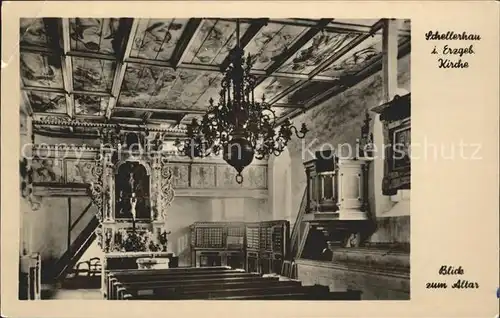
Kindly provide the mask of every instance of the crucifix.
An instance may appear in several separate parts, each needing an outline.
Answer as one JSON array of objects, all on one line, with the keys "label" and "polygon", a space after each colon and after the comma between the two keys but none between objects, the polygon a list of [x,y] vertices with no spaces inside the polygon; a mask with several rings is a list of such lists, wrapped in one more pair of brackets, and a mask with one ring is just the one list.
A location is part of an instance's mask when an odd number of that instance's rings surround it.
[{"label": "crucifix", "polygon": [[129,181],[130,191],[133,192],[134,192],[135,188],[135,183],[134,174],[135,173],[131,172],[129,174],[129,179],[128,183]]},{"label": "crucifix", "polygon": [[136,209],[137,199],[134,192],[133,192],[130,199],[131,209],[132,218],[133,222],[133,229],[135,232],[135,227]]}]

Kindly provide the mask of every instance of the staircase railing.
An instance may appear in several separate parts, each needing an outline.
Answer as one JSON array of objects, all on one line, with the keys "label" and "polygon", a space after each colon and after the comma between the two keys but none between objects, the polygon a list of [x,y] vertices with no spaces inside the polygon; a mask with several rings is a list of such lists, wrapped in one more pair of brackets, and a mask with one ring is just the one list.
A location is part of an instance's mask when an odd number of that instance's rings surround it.
[{"label": "staircase railing", "polygon": [[291,260],[295,258],[296,257],[297,247],[299,246],[300,242],[300,235],[299,237],[300,229],[300,225],[301,223],[307,207],[307,189],[305,189],[304,192],[299,209],[293,228],[291,233],[290,242],[290,252],[289,259]]},{"label": "staircase railing", "polygon": [[[83,254],[93,242],[96,237],[95,231],[99,223],[98,218],[94,215],[91,219],[78,235],[71,243],[63,254],[54,264],[49,274],[51,278],[55,278],[57,280],[64,278],[68,271],[73,268]],[[83,217],[89,210],[93,203],[89,203],[89,204],[73,224],[69,228],[68,237],[70,234],[72,229],[74,229],[77,223],[84,219]]]},{"label": "staircase railing", "polygon": [[289,252],[286,259],[284,261],[282,266],[281,275],[294,279],[296,278],[296,270],[295,266],[294,261],[301,246],[301,240],[300,233],[301,225],[307,206],[307,188],[304,192],[296,219],[291,232],[290,239],[290,245]]}]

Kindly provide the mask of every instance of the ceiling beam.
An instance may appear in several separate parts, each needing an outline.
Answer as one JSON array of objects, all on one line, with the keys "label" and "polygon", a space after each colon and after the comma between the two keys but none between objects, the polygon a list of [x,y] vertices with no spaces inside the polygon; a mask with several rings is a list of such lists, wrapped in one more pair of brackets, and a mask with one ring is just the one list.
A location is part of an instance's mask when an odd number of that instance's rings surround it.
[{"label": "ceiling beam", "polygon": [[289,108],[303,108],[303,105],[296,104],[290,103],[275,103],[272,107]]},{"label": "ceiling beam", "polygon": [[97,134],[87,133],[73,133],[69,136],[67,132],[61,132],[53,131],[41,128],[34,128],[33,130],[36,135],[47,137],[56,138],[66,138],[89,139],[96,139],[99,137]]},{"label": "ceiling beam", "polygon": [[388,19],[384,21],[383,34],[382,72],[383,84],[383,96],[384,102],[388,102],[392,99],[396,92],[398,87],[398,81],[397,77],[398,75],[398,29],[397,20]]},{"label": "ceiling beam", "polygon": [[[241,37],[239,43],[240,41],[240,47],[243,49],[247,46],[263,27],[266,26],[269,20],[268,18],[262,18],[258,19],[252,20],[250,25],[246,31]],[[230,63],[230,51],[223,61],[220,66],[220,71],[225,71],[229,65]]]},{"label": "ceiling beam", "polygon": [[[344,85],[335,86],[328,90],[315,96],[307,102],[303,109],[293,111],[281,117],[277,122],[278,124],[282,124],[285,119],[292,119],[305,111],[315,107],[335,96],[339,94],[363,80],[376,73],[382,69],[382,56],[379,56],[375,61],[356,74],[347,78],[343,83]],[[399,46],[398,53],[398,58],[401,58],[411,52],[411,41],[409,40]]]},{"label": "ceiling beam", "polygon": [[76,95],[89,95],[103,97],[109,97],[112,95],[108,92],[90,91],[77,90],[73,90],[73,94]]},{"label": "ceiling beam", "polygon": [[[182,64],[182,63],[178,65],[177,69],[183,69],[201,71],[217,72],[221,72],[221,68],[217,65],[197,64],[196,63]],[[152,60],[148,60],[137,58],[128,58],[124,61],[127,63],[131,63],[141,65],[145,65],[168,68],[174,69],[169,62],[165,61]],[[308,79],[307,74],[299,74],[289,73],[277,72],[272,74],[273,77],[287,78],[304,79]],[[316,81],[334,81],[338,79],[335,77],[317,75],[313,80]],[[267,75],[266,71],[260,70],[252,70],[251,73],[253,75],[266,77]]]},{"label": "ceiling beam", "polygon": [[182,36],[179,40],[173,53],[170,63],[173,68],[177,69],[182,62],[189,48],[196,37],[197,33],[200,31],[202,24],[203,19],[199,18],[190,18],[182,35]]},{"label": "ceiling beam", "polygon": [[116,60],[116,56],[108,54],[101,53],[95,52],[90,52],[74,51],[70,51],[65,54],[68,56],[80,58],[85,58],[98,59],[105,60],[114,61]]},{"label": "ceiling beam", "polygon": [[125,61],[130,55],[132,48],[133,42],[139,23],[139,19],[124,18],[120,20],[121,24],[123,37],[121,40],[121,48],[117,55],[117,59],[110,99],[107,107],[105,113],[105,117],[108,121],[111,117],[112,111],[116,105],[125,74],[127,64]]},{"label": "ceiling beam", "polygon": [[302,88],[310,82],[314,77],[319,75],[323,71],[338,60],[343,56],[366,40],[373,35],[383,27],[383,18],[379,22],[375,23],[372,29],[372,33],[361,34],[353,40],[344,46],[334,54],[325,60],[324,60],[312,71],[308,75],[308,79],[294,84],[289,87],[269,101],[270,105],[280,100],[286,96]]},{"label": "ceiling beam", "polygon": [[204,114],[207,112],[203,110],[181,109],[162,109],[150,108],[132,107],[118,106],[114,108],[115,110],[130,111],[137,111],[146,112],[161,113],[182,114]]},{"label": "ceiling beam", "polygon": [[[347,32],[354,33],[371,33],[373,26],[357,24],[344,23],[338,22],[333,19],[324,29],[327,32],[343,33]],[[276,23],[286,25],[298,26],[307,27],[315,27],[316,20],[307,20],[285,19],[270,19],[269,23]],[[401,35],[410,36],[411,34],[409,30],[401,29],[399,31]],[[382,32],[382,30],[378,30],[376,33]]]},{"label": "ceiling beam", "polygon": [[[272,77],[283,78],[287,78],[303,80],[309,80],[308,74],[285,73],[283,73],[285,72],[276,72],[272,74]],[[337,81],[339,77],[327,76],[317,75],[312,79],[313,81],[326,82]]]},{"label": "ceiling beam", "polygon": [[72,58],[66,54],[70,51],[70,27],[68,18],[61,18],[62,39],[62,43],[63,53],[61,57],[62,72],[63,76],[65,94],[66,98],[68,117],[73,118],[74,116],[74,104],[73,85],[73,75]]},{"label": "ceiling beam", "polygon": [[20,46],[20,52],[32,53],[47,54],[53,55],[54,53],[53,49],[44,47],[33,46],[31,45],[24,44]]},{"label": "ceiling beam", "polygon": [[138,122],[143,123],[143,118],[126,117],[118,116],[116,117],[112,117],[113,120],[117,120],[121,122],[123,121],[124,122],[128,121],[131,122]]},{"label": "ceiling beam", "polygon": [[65,94],[66,92],[64,88],[43,87],[29,86],[23,86],[22,85],[21,90],[26,91],[32,91],[45,92],[52,93]]},{"label": "ceiling beam", "polygon": [[[180,120],[172,119],[152,119],[147,123],[160,125],[163,124],[170,124],[174,126],[176,126],[179,121]],[[182,115],[181,119],[183,117]]]}]

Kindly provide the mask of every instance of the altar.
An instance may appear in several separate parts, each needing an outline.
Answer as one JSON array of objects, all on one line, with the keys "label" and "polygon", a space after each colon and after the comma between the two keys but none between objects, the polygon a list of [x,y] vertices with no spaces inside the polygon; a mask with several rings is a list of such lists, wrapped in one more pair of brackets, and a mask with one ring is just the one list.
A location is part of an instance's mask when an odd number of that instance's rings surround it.
[{"label": "altar", "polygon": [[[93,169],[94,180],[90,183],[89,188],[93,202],[98,208],[98,216],[99,224],[96,231],[99,246],[102,250],[102,286],[105,286],[106,275],[109,270],[124,269],[155,268],[178,267],[178,258],[168,251],[168,233],[166,225],[167,217],[166,211],[175,196],[172,184],[172,172],[167,164],[167,159],[162,149],[162,134],[158,132],[132,129],[125,127],[119,129],[104,129],[100,132],[101,140],[101,151]],[[106,297],[106,290],[102,288],[103,296]]]}]

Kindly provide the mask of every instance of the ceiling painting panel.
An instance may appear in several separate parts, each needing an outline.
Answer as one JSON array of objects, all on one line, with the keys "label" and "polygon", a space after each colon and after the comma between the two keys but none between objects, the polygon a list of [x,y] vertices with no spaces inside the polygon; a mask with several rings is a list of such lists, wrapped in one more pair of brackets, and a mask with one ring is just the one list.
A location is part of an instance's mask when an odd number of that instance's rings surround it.
[{"label": "ceiling painting panel", "polygon": [[359,34],[351,33],[320,32],[307,43],[285,62],[278,70],[278,72],[302,74],[308,74],[312,71],[324,60],[334,54],[354,39]]},{"label": "ceiling painting panel", "polygon": [[166,61],[170,60],[178,42],[187,24],[188,20],[186,19],[142,19],[139,23],[133,42],[130,56],[136,58],[141,58],[151,60],[161,60]]},{"label": "ceiling painting panel", "polygon": [[[217,53],[213,60],[208,63],[214,65],[220,65],[226,58],[231,50],[235,47],[237,43],[236,32],[236,24],[235,22],[225,22],[227,26],[227,29],[230,29],[230,23],[233,23],[234,27],[234,31],[227,40],[225,44],[220,48]],[[244,34],[246,30],[250,27],[250,24],[240,22],[240,39]],[[207,56],[210,56],[210,54],[204,55],[203,51],[202,53],[200,61],[203,65],[204,64],[201,60],[208,60]],[[206,52],[211,50],[209,45],[207,51],[206,47],[202,49]],[[208,46],[207,42],[204,43]]]},{"label": "ceiling painting panel", "polygon": [[364,41],[348,52],[333,63],[324,71],[320,74],[326,76],[343,76],[353,74],[361,70],[375,58],[382,53],[382,34],[376,34],[375,36],[369,37]]},{"label": "ceiling painting panel", "polygon": [[[193,117],[200,118],[200,111],[206,111],[211,97],[217,103],[220,96],[222,74],[218,70],[236,44],[236,19],[220,18],[204,18],[193,39],[183,39],[189,19],[167,19],[136,19],[137,29],[130,37],[131,52],[130,56],[137,59],[127,65],[113,116],[128,118],[132,121],[148,114],[152,123],[182,124],[190,121]],[[43,113],[61,116],[67,114],[65,90],[74,96],[73,113],[82,117],[91,116],[102,119],[109,102],[109,96],[115,79],[116,59],[121,56],[125,31],[133,25],[132,19],[120,18],[68,18],[70,39],[72,86],[64,88],[60,46],[63,41],[63,21],[59,18],[22,18],[20,22],[20,71],[26,99],[37,116]],[[308,76],[325,60],[335,55],[358,36],[359,32],[334,31],[334,28],[322,31],[294,52],[289,51],[305,33],[316,25],[319,20],[303,19],[273,20],[260,28],[260,21],[245,20],[240,26],[240,37],[244,36],[254,22],[259,32],[244,46],[245,55],[253,56],[253,70],[264,79],[254,92],[256,102],[260,102],[264,94],[267,102],[273,101],[280,96],[278,103],[297,105],[312,105],[317,95],[344,82],[345,76],[354,75],[382,57],[382,32],[368,38],[332,63],[318,75],[332,78],[332,81],[308,80]],[[366,30],[379,19],[335,19],[330,26],[346,24],[346,28]],[[188,43],[182,63],[191,65],[176,69],[145,64],[169,65],[158,61],[170,61],[181,43]],[[399,45],[410,40],[410,20],[400,20],[400,30]],[[276,72],[276,76],[264,74],[276,61],[282,61],[283,52],[292,54]],[[288,114],[294,107],[272,107],[278,117]],[[297,83],[303,84],[299,90],[291,89],[287,96],[281,96]],[[151,112],[132,109],[145,108],[156,110]],[[157,60],[159,63],[148,63],[144,60]],[[175,109],[169,113],[160,110]]]},{"label": "ceiling painting panel", "polygon": [[75,94],[74,98],[75,102],[75,115],[81,115],[102,116],[104,115],[109,102],[109,97],[106,97],[90,95]]},{"label": "ceiling painting panel", "polygon": [[265,95],[265,101],[269,101],[277,95],[286,89],[290,86],[298,82],[298,79],[279,77],[267,77],[254,91],[255,101],[260,102]]},{"label": "ceiling painting panel", "polygon": [[250,54],[253,59],[253,69],[258,70],[264,70],[273,63],[278,60],[283,53],[287,51],[290,46],[297,41],[300,37],[307,29],[306,27],[302,27],[289,25],[285,25],[274,23],[269,23],[267,26],[263,27],[247,46],[245,49],[246,54]]},{"label": "ceiling painting panel", "polygon": [[165,99],[172,86],[176,80],[177,76],[176,72],[172,69],[146,65],[141,65],[128,63],[121,89],[120,95],[118,101],[118,106],[127,107],[149,107],[151,100],[161,100],[164,108],[165,106]]},{"label": "ceiling painting panel", "polygon": [[112,55],[117,53],[119,51],[120,43],[118,43],[119,33],[118,35],[120,20],[116,18],[106,18],[102,19],[96,18],[69,18],[70,38],[70,46],[72,51],[89,52],[95,52]]},{"label": "ceiling painting panel", "polygon": [[168,108],[183,108],[192,110],[199,109],[203,110],[207,108],[207,105],[197,104],[199,99],[209,88],[220,84],[217,80],[219,73],[204,71],[182,70],[178,72],[178,77],[168,95],[165,101]]},{"label": "ceiling painting panel", "polygon": [[61,59],[54,55],[44,55],[37,53],[26,53],[22,52],[20,58],[20,74],[25,86],[59,88],[63,88],[63,80],[61,68]]},{"label": "ceiling painting panel", "polygon": [[44,19],[40,18],[20,18],[20,42],[21,46],[26,45],[37,47],[49,48],[51,40],[50,35],[47,31],[45,24]]},{"label": "ceiling painting panel", "polygon": [[200,26],[199,30],[195,34],[192,40],[192,44],[188,47],[184,58],[182,62],[187,63],[192,63],[202,44],[204,40],[208,35],[211,31],[215,24],[215,20],[211,20],[203,19]]},{"label": "ceiling painting panel", "polygon": [[107,60],[80,58],[74,57],[72,58],[73,64],[73,85],[75,90],[84,91],[110,92],[112,86],[116,64],[114,61]]},{"label": "ceiling painting panel", "polygon": [[194,108],[199,109],[207,109],[210,105],[209,101],[211,97],[214,101],[214,105],[218,104],[220,97],[220,92],[222,89],[221,82],[223,77],[222,74],[218,74],[217,77],[210,79],[211,82],[209,87],[205,91],[197,100],[193,106]]},{"label": "ceiling painting panel", "polygon": [[67,113],[66,99],[64,94],[60,94],[48,92],[31,91],[27,93],[33,112],[38,113],[53,113],[60,114]]},{"label": "ceiling painting panel", "polygon": [[[229,51],[235,46],[236,42],[235,36],[236,24],[234,21],[230,21],[217,19],[206,19],[203,22],[199,31],[196,35],[183,61],[185,63],[205,64],[207,65],[220,64],[224,59]],[[249,23],[240,23],[240,38],[249,26]]]}]

